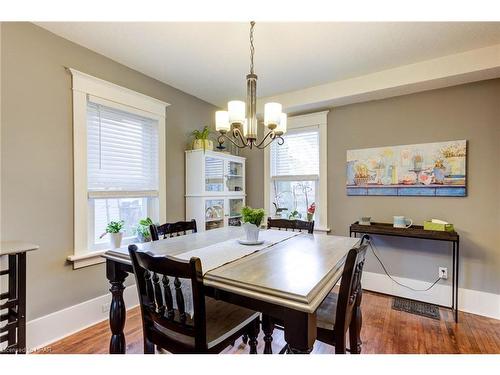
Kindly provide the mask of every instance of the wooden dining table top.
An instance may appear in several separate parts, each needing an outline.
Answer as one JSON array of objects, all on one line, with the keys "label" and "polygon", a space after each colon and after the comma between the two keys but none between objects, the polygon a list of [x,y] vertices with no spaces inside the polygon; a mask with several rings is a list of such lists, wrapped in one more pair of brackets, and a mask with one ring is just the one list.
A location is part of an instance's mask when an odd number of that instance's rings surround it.
[{"label": "wooden dining table top", "polygon": [[[205,286],[212,287],[307,313],[314,313],[319,305],[340,278],[348,251],[359,243],[360,239],[333,235],[303,233],[213,269],[205,273],[203,281]],[[195,249],[199,249],[222,242],[243,237],[242,227],[226,227],[137,245],[141,251],[147,251],[159,256],[166,255],[175,256]],[[131,264],[127,247],[107,251],[103,256],[107,259],[126,264]]]}]

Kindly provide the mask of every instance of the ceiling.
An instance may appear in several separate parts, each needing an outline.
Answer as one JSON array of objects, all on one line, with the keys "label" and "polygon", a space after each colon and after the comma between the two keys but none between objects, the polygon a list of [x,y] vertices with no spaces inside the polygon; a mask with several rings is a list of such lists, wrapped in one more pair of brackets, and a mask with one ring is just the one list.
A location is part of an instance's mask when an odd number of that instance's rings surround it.
[{"label": "ceiling", "polygon": [[[396,23],[305,23],[256,23],[255,32],[255,69],[258,76],[258,96],[271,96],[339,80],[343,80],[400,66],[500,43],[500,23],[432,23],[428,22]],[[223,108],[229,99],[244,98],[246,92],[245,77],[249,70],[249,23],[196,23],[164,22],[160,23],[130,22],[44,22],[37,25],[154,78]]]}]

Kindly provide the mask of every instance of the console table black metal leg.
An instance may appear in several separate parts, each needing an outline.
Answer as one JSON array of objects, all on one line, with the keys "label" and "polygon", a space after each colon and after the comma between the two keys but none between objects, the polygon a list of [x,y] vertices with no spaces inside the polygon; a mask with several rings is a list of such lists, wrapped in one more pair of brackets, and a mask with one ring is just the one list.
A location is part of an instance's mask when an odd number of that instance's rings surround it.
[{"label": "console table black metal leg", "polygon": [[456,269],[455,271],[456,275],[455,296],[455,322],[458,323],[458,308],[459,304],[458,300],[459,278],[459,238],[456,242]]}]

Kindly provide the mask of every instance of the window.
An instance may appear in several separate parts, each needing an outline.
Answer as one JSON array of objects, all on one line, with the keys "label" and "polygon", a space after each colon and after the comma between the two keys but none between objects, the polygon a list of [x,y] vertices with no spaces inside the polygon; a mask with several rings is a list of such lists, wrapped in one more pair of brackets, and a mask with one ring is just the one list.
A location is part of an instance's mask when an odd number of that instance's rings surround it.
[{"label": "window", "polygon": [[266,185],[265,193],[266,209],[270,216],[287,218],[292,217],[304,220],[308,219],[308,209],[314,202],[316,209],[314,216],[315,226],[318,230],[327,230],[326,212],[327,208],[326,195],[326,138],[326,111],[318,114],[299,116],[289,118],[289,131],[283,137],[285,142],[282,146],[274,142],[266,153],[265,161]]},{"label": "window", "polygon": [[145,117],[114,108],[95,103],[89,100],[87,104],[87,159],[88,181],[89,227],[91,232],[88,237],[89,243],[89,249],[95,250],[104,249],[108,244],[108,238],[100,238],[105,231],[108,222],[124,220],[124,231],[123,245],[132,242],[135,238],[135,229],[139,220],[148,216],[154,221],[158,221],[158,148],[158,120]]},{"label": "window", "polygon": [[165,132],[165,116],[166,108],[169,104],[69,68],[72,75],[73,91],[74,198],[74,254],[68,257],[75,269],[103,262],[102,254],[109,246],[108,237],[100,238],[109,221],[124,220],[124,236],[123,245],[136,240],[135,228],[140,218],[150,217],[155,221],[164,222],[166,217]]}]

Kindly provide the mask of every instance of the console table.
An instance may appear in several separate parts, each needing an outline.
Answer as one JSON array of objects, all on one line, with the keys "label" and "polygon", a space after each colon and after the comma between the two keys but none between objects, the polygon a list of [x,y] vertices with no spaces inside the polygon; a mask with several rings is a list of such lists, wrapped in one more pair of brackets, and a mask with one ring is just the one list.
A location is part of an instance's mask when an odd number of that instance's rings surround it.
[{"label": "console table", "polygon": [[0,291],[0,311],[5,310],[7,312],[0,315],[0,322],[8,321],[0,329],[0,345],[7,341],[7,346],[0,350],[0,353],[11,354],[17,353],[22,354],[26,354],[26,252],[36,250],[40,247],[35,245],[18,241],[7,241],[5,242],[0,242],[0,257],[8,256],[8,268],[4,270],[0,270],[0,277],[8,274],[7,292]]},{"label": "console table", "polygon": [[358,221],[350,225],[350,236],[353,236],[357,237],[357,234],[366,234],[414,238],[420,239],[452,242],[452,304],[450,307],[454,313],[455,322],[458,322],[458,288],[459,266],[459,236],[457,232],[423,230],[423,226],[417,225],[413,225],[408,228],[396,228],[390,223],[371,223],[371,225],[360,225]]}]

